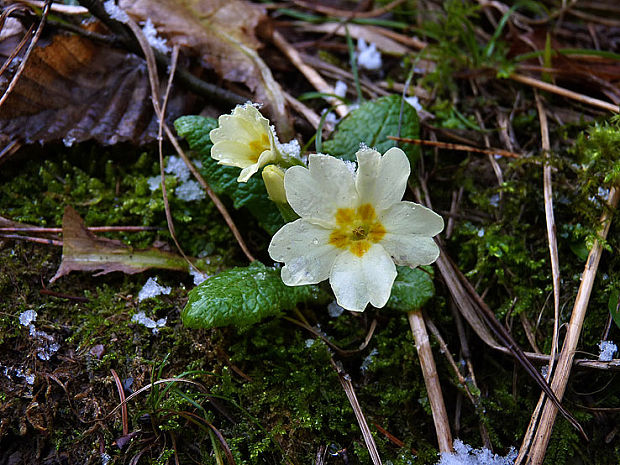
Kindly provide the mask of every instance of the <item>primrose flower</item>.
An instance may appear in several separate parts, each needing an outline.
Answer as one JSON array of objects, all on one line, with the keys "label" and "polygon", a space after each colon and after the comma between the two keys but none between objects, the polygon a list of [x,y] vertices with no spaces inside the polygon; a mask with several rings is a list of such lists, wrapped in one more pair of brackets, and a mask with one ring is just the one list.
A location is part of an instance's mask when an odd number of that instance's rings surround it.
[{"label": "primrose flower", "polygon": [[268,251],[272,259],[285,263],[280,274],[284,283],[291,286],[318,283],[328,278],[339,305],[349,310],[363,311],[369,302],[376,307],[382,307],[387,303],[397,274],[395,264],[414,267],[433,263],[439,257],[439,250],[432,237],[443,230],[443,219],[431,210],[416,203],[402,201],[410,171],[408,159],[400,148],[391,148],[383,156],[371,148],[362,148],[357,153],[358,169],[354,173],[343,161],[327,155],[310,155],[308,168],[293,166],[286,171],[284,184],[288,203],[301,218],[285,225],[273,236]]},{"label": "primrose flower", "polygon": [[237,106],[230,115],[221,115],[218,120],[218,127],[210,131],[210,138],[214,145],[211,150],[211,156],[220,164],[243,168],[238,178],[238,182],[245,182],[262,167],[278,158],[274,133],[267,119],[263,117],[256,107],[250,103],[245,104]]}]

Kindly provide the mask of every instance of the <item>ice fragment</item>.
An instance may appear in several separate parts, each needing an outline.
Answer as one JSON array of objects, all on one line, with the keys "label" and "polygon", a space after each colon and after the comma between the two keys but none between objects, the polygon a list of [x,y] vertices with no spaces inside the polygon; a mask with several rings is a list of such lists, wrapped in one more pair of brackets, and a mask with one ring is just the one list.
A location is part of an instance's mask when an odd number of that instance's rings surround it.
[{"label": "ice fragment", "polygon": [[370,70],[377,70],[381,68],[382,64],[381,54],[376,48],[376,44],[374,43],[367,44],[363,38],[359,38],[357,46],[358,50],[358,63],[360,67]]},{"label": "ice fragment", "polygon": [[328,311],[330,317],[335,318],[339,316],[344,312],[344,308],[339,305],[338,305],[336,301],[332,301],[327,307]]},{"label": "ice fragment", "polygon": [[334,89],[334,93],[336,96],[344,98],[346,94],[347,90],[347,84],[342,81],[338,80],[335,85]]},{"label": "ice fragment", "polygon": [[190,201],[201,200],[205,198],[205,192],[197,181],[189,180],[183,183],[175,189],[175,195],[181,200],[186,201]]},{"label": "ice fragment", "polygon": [[144,311],[140,311],[140,312],[134,315],[133,316],[131,321],[141,324],[146,327],[152,330],[153,334],[158,334],[159,328],[164,327],[167,321],[166,317],[159,319],[156,321],[146,316]]},{"label": "ice fragment", "polygon": [[474,449],[469,445],[465,444],[457,438],[454,442],[454,453],[445,452],[441,453],[441,458],[437,465],[512,465],[517,456],[517,451],[512,447],[505,457],[494,454],[489,450],[485,448],[478,449]]},{"label": "ice fragment", "polygon": [[143,33],[148,41],[152,48],[166,54],[171,50],[167,45],[166,39],[158,36],[157,31],[152,22],[148,17],[142,29]]},{"label": "ice fragment", "polygon": [[111,18],[120,22],[125,23],[129,23],[129,18],[126,12],[115,4],[114,0],[107,0],[103,5],[106,11]]},{"label": "ice fragment", "polygon": [[601,341],[598,346],[600,350],[598,361],[608,362],[613,360],[613,355],[618,349],[616,345],[613,341]]},{"label": "ice fragment", "polygon": [[34,321],[36,321],[37,316],[37,312],[33,310],[27,310],[23,312],[22,312],[19,317],[20,324],[23,326],[28,326]]},{"label": "ice fragment", "polygon": [[143,287],[140,291],[138,295],[138,299],[140,302],[146,299],[150,298],[155,297],[162,294],[170,294],[172,288],[163,286],[157,283],[157,278],[149,278]]}]

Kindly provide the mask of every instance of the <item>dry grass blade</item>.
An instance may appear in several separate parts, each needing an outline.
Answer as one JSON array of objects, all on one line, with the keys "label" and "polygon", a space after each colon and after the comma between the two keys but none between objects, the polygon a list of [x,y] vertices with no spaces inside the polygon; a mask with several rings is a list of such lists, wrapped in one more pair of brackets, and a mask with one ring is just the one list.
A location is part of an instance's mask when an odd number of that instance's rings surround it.
[{"label": "dry grass blade", "polygon": [[123,386],[121,381],[118,375],[114,369],[111,369],[111,373],[115,381],[121,403],[121,412],[122,420],[123,436],[127,436],[129,434],[128,419],[128,414],[125,395]]},{"label": "dry grass blade", "polygon": [[382,463],[375,443],[365,418],[358,401],[349,375],[331,359],[331,362],[338,375],[339,380],[352,407],[362,433],[366,445],[374,465],[381,465]]},{"label": "dry grass blade", "polygon": [[518,74],[512,74],[509,78],[518,82],[543,90],[589,105],[616,113],[620,113],[620,106],[616,105],[594,98],[575,92],[563,88],[534,78]]},{"label": "dry grass blade", "polygon": [[438,442],[440,452],[452,452],[452,438],[449,422],[441,388],[423,316],[421,310],[416,310],[408,313],[408,319],[417,350],[434,421]]},{"label": "dry grass blade", "polygon": [[[575,353],[581,332],[597,270],[603,250],[602,242],[597,240],[590,251],[582,277],[578,293],[576,298],[564,343],[558,361],[551,385],[553,391],[558,398],[562,398],[566,389]],[[542,463],[544,458],[557,413],[557,405],[546,400],[526,463],[533,465],[538,465]],[[607,236],[611,223],[611,212],[616,209],[620,200],[620,189],[612,187],[609,194],[608,203],[610,210],[604,213],[601,219],[601,227],[600,237],[604,240]]]}]

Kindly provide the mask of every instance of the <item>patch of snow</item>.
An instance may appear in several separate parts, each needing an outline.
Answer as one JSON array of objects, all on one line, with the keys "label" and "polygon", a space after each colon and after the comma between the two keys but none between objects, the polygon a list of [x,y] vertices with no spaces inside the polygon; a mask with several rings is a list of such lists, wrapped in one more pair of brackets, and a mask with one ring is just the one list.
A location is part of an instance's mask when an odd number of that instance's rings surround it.
[{"label": "patch of snow", "polygon": [[371,70],[377,70],[381,68],[382,64],[381,54],[376,48],[376,44],[374,43],[367,44],[363,38],[359,38],[357,46],[358,51],[358,55],[357,57],[359,66],[366,69]]},{"label": "patch of snow", "polygon": [[547,365],[543,365],[540,370],[541,374],[543,378],[547,378],[549,366]]},{"label": "patch of snow", "polygon": [[361,373],[365,374],[368,369],[373,362],[374,357],[379,353],[377,349],[375,348],[370,352],[368,356],[366,356],[362,363],[360,367]]},{"label": "patch of snow", "polygon": [[197,181],[191,180],[187,180],[177,187],[175,189],[175,194],[180,200],[187,201],[192,201],[201,200],[205,198],[205,192]]},{"label": "patch of snow", "polygon": [[478,230],[477,235],[479,237],[483,237],[485,233],[485,232],[484,228],[482,228]]},{"label": "patch of snow", "polygon": [[322,117],[326,112],[330,111],[329,112],[325,118],[325,123],[334,125],[338,123],[339,120],[335,114],[328,109],[324,109],[320,112]]},{"label": "patch of snow", "polygon": [[164,171],[168,174],[171,174],[177,177],[180,181],[184,182],[188,180],[191,174],[190,170],[185,163],[180,157],[174,156],[170,156]]},{"label": "patch of snow", "polygon": [[157,190],[157,189],[161,188],[161,175],[156,175],[158,176],[151,177],[147,179],[147,182],[150,190],[153,191]]},{"label": "patch of snow", "polygon": [[498,207],[499,205],[500,198],[499,194],[494,194],[490,197],[489,201],[490,205],[494,207]]},{"label": "patch of snow", "polygon": [[157,31],[152,22],[148,17],[142,29],[144,35],[152,48],[165,54],[169,53],[171,49],[167,46],[167,42],[165,38],[159,37]]},{"label": "patch of snow", "polygon": [[33,385],[35,380],[35,376],[29,369],[25,372],[21,369],[16,369],[15,372],[15,376],[20,378],[24,378],[24,379],[28,385]]},{"label": "patch of snow", "polygon": [[441,453],[441,458],[437,465],[512,465],[517,456],[517,451],[512,447],[505,457],[494,454],[489,450],[485,448],[478,449],[474,449],[469,445],[465,444],[457,438],[454,442],[454,453],[445,452]]},{"label": "patch of snow", "polygon": [[330,317],[334,318],[338,317],[344,312],[344,308],[339,305],[338,305],[336,301],[332,301],[327,307],[328,311]]},{"label": "patch of snow", "polygon": [[356,162],[345,160],[343,160],[348,170],[354,175],[356,175],[357,170],[357,166]]},{"label": "patch of snow", "polygon": [[42,345],[37,348],[37,355],[41,360],[46,361],[50,360],[51,357],[59,350],[60,346],[58,343],[54,342],[45,341]]},{"label": "patch of snow", "polygon": [[598,359],[599,361],[608,362],[613,360],[613,355],[618,349],[616,345],[613,341],[601,341],[598,346],[600,350],[600,353]]},{"label": "patch of snow", "polygon": [[101,465],[108,465],[111,459],[111,457],[110,455],[106,453],[102,453],[101,456]]},{"label": "patch of snow", "polygon": [[162,294],[170,294],[172,288],[170,287],[163,286],[157,283],[157,278],[150,277],[147,281],[143,287],[140,291],[138,295],[138,301],[142,301],[149,298],[155,297]]},{"label": "patch of snow", "polygon": [[126,12],[115,4],[114,0],[106,0],[103,5],[105,10],[111,18],[123,23],[129,23],[129,17]]},{"label": "patch of snow", "polygon": [[305,342],[305,347],[308,348],[312,347],[315,341],[315,339],[306,339]]},{"label": "patch of snow", "polygon": [[277,142],[278,148],[280,151],[286,155],[299,159],[301,152],[301,148],[299,143],[295,138],[287,143],[281,143]]},{"label": "patch of snow", "polygon": [[159,328],[166,326],[167,319],[166,317],[159,319],[156,321],[146,316],[144,311],[140,311],[140,312],[134,315],[133,316],[131,321],[141,324],[147,328],[152,329],[153,334],[157,334],[159,332]]},{"label": "patch of snow", "polygon": [[417,111],[421,111],[423,108],[419,101],[418,97],[416,96],[408,96],[410,97],[405,97],[405,101],[410,105]]},{"label": "patch of snow", "polygon": [[189,272],[192,277],[193,277],[194,285],[197,285],[196,286],[200,284],[210,277],[208,274],[204,273],[201,272],[192,267],[191,267]]},{"label": "patch of snow", "polygon": [[67,147],[70,147],[75,143],[76,139],[75,137],[67,135],[62,140],[63,144]]},{"label": "patch of snow", "polygon": [[339,97],[344,98],[346,94],[348,86],[345,82],[338,80],[335,85],[334,88],[334,94]]},{"label": "patch of snow", "polygon": [[19,320],[21,325],[24,326],[28,326],[34,321],[36,321],[37,317],[38,316],[36,311],[32,310],[26,310],[19,315]]}]

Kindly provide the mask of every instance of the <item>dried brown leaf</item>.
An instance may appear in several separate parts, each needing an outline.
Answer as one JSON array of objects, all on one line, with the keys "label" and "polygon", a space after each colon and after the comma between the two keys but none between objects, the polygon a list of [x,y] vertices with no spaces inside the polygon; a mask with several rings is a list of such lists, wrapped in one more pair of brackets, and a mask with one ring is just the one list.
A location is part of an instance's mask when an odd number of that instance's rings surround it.
[{"label": "dried brown leaf", "polygon": [[[33,51],[16,87],[0,109],[0,145],[15,139],[21,139],[28,143],[37,142],[41,143],[63,139],[68,144],[93,139],[105,144],[112,144],[125,141],[142,144],[156,139],[158,125],[152,109],[146,66],[143,59],[125,51],[94,43],[88,39],[74,35],[56,34],[46,43],[41,41]],[[185,112],[185,96],[175,93],[168,104],[168,117],[171,121]],[[0,59],[5,60],[21,37],[13,35],[0,43]],[[10,79],[10,69],[0,77],[0,93],[5,89]]]},{"label": "dried brown leaf", "polygon": [[120,0],[119,4],[135,21],[142,22],[149,18],[160,35],[166,38],[171,44],[178,45],[183,49],[189,49],[200,57],[206,67],[212,68],[224,79],[245,84],[255,95],[255,101],[263,103],[282,136],[288,136],[292,131],[285,104],[285,100],[281,87],[275,80],[269,68],[256,51],[261,45],[254,32],[259,22],[266,18],[264,7],[240,0]]},{"label": "dried brown leaf", "polygon": [[96,236],[87,230],[81,217],[72,207],[66,206],[63,218],[63,249],[61,265],[50,282],[54,281],[72,271],[98,271],[95,276],[115,271],[121,271],[128,274],[134,274],[152,268],[187,271],[188,267],[187,262],[181,256],[155,248],[136,250],[117,240],[113,240]]}]

